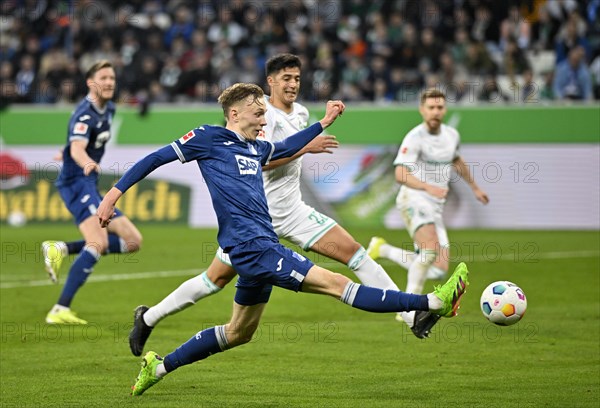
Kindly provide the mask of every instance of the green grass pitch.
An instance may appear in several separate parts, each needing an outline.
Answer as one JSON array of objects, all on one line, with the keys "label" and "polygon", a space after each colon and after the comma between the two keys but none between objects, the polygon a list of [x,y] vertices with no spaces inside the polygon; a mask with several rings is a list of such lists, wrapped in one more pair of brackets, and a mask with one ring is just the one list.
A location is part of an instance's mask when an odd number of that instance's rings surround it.
[{"label": "green grass pitch", "polygon": [[[75,226],[28,226],[16,229],[1,225],[0,302],[0,407],[154,407],[189,406],[246,407],[539,407],[597,407],[600,403],[600,234],[596,231],[450,231],[453,252],[451,268],[463,259],[470,267],[472,281],[457,318],[441,320],[429,340],[418,340],[390,314],[370,314],[352,309],[330,298],[275,289],[253,342],[178,370],[139,398],[128,395],[141,361],[130,354],[127,341],[134,306],[154,303],[209,264],[215,251],[215,230],[194,230],[181,226],[141,225],[145,244],[140,254],[104,257],[73,303],[73,309],[91,324],[85,327],[46,326],[44,316],[57,299],[71,261],[63,266],[60,286],[48,284],[38,247],[44,239],[79,239]],[[227,289],[160,323],[145,348],[165,355],[203,328],[228,321],[234,292],[233,283]],[[494,280],[511,280],[523,288],[530,304],[523,320],[515,326],[501,328],[486,322],[479,308],[480,292]],[[351,230],[365,246],[372,234],[383,235],[392,243],[408,245],[408,237],[404,231]],[[380,261],[401,288],[405,286],[406,272],[384,260]],[[349,275],[344,266],[319,258],[319,264]]]}]

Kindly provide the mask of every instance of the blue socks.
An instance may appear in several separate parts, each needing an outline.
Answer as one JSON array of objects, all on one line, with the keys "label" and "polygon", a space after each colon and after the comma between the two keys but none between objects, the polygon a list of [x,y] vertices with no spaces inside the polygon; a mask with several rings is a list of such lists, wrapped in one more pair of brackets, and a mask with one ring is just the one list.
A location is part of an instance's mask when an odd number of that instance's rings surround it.
[{"label": "blue socks", "polygon": [[81,241],[66,242],[66,245],[68,254],[79,254],[83,249],[85,245],[85,240],[79,240]]},{"label": "blue socks", "polygon": [[198,333],[171,353],[165,356],[163,362],[166,371],[170,372],[180,367],[206,358],[213,354],[215,354],[227,349],[227,340],[225,334],[225,326],[222,325],[204,330]]},{"label": "blue socks", "polygon": [[76,293],[85,282],[92,271],[100,256],[96,250],[92,247],[86,247],[81,251],[79,255],[75,260],[71,267],[64,287],[57,303],[62,306],[69,307]]},{"label": "blue socks", "polygon": [[[128,253],[127,247],[118,235],[112,233],[108,235],[109,246],[108,244],[108,253]],[[80,241],[67,242],[66,244],[68,253],[71,254],[79,254],[83,249],[85,245],[85,240],[78,240]]]},{"label": "blue socks", "polygon": [[385,290],[361,285],[357,283],[351,282],[346,287],[340,300],[345,303],[353,307],[366,311],[379,313],[392,312],[399,312],[417,310],[429,311],[429,304],[427,295],[418,295],[392,290]]}]

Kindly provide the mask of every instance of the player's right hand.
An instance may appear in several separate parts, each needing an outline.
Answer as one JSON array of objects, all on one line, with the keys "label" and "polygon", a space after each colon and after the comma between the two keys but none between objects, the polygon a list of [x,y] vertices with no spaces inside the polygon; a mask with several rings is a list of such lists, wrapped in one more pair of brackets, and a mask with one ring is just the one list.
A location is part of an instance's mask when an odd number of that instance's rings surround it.
[{"label": "player's right hand", "polygon": [[92,161],[86,164],[83,169],[84,173],[85,176],[89,176],[91,173],[95,171],[96,173],[100,174],[101,170],[100,165],[97,163]]},{"label": "player's right hand", "polygon": [[100,226],[103,228],[107,227],[111,220],[116,214],[115,209],[116,203],[122,194],[116,187],[113,187],[104,197],[97,210],[97,215],[99,219]]},{"label": "player's right hand", "polygon": [[429,194],[439,199],[445,199],[447,195],[449,190],[432,185],[426,183],[425,187],[425,191]]},{"label": "player's right hand", "polygon": [[310,143],[305,146],[306,152],[313,153],[333,153],[332,148],[337,148],[339,145],[334,135],[319,135],[313,139]]}]

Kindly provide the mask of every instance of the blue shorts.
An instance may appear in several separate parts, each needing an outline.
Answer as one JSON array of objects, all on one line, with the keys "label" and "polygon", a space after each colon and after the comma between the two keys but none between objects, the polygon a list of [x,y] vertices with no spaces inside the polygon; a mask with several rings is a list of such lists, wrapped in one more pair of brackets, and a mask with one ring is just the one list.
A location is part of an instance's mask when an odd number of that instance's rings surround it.
[{"label": "blue shorts", "polygon": [[[91,216],[95,216],[99,205],[102,200],[100,193],[98,192],[96,184],[85,180],[81,180],[68,185],[58,186],[58,190],[65,205],[74,217],[77,226]],[[120,210],[115,209],[116,217],[124,215]]]},{"label": "blue shorts", "polygon": [[273,285],[298,292],[301,288],[302,283],[307,273],[314,264],[310,260],[275,241],[267,238],[259,238],[233,247],[228,253],[232,264],[239,276],[236,288],[235,302],[241,305],[249,306],[268,302]]}]

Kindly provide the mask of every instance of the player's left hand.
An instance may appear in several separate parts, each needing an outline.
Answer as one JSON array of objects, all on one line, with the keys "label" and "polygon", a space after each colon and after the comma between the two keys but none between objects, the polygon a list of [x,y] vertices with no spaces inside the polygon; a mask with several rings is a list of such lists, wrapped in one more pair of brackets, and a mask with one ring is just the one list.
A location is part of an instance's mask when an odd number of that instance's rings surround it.
[{"label": "player's left hand", "polygon": [[326,105],[326,110],[324,118],[321,121],[323,128],[330,126],[338,117],[342,115],[345,109],[345,106],[343,102],[339,100],[329,100]]},{"label": "player's left hand", "polygon": [[477,200],[484,204],[484,205],[489,203],[489,198],[486,193],[482,190],[478,188],[474,190],[474,193]]}]

